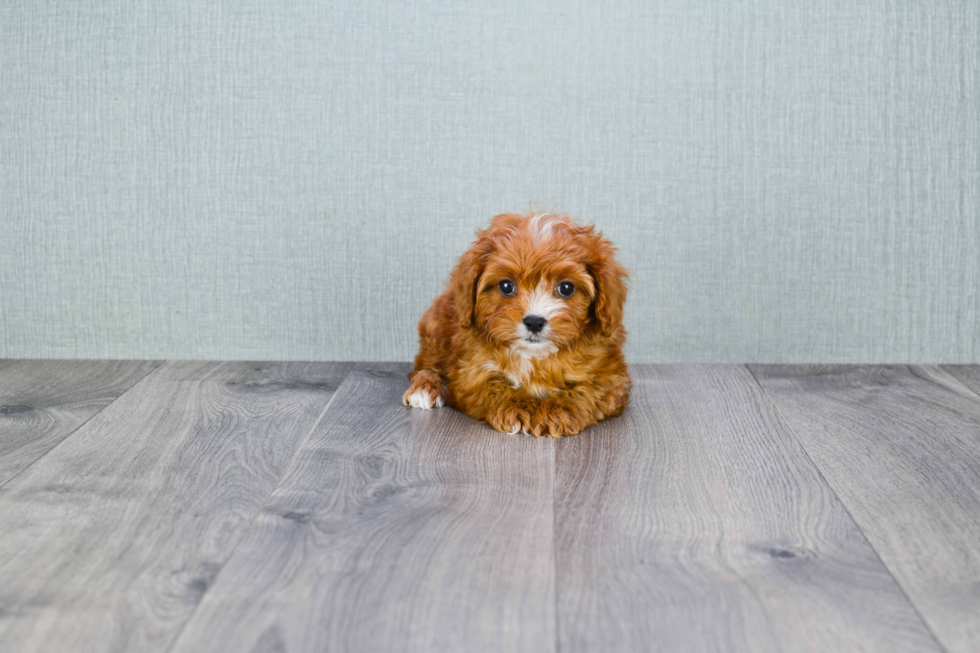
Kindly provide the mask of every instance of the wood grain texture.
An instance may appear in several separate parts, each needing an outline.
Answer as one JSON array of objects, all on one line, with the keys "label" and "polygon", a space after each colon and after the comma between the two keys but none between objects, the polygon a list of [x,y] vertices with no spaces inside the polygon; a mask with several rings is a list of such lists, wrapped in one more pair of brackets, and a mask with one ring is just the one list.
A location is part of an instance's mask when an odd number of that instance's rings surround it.
[{"label": "wood grain texture", "polygon": [[622,417],[576,437],[559,440],[556,455],[556,549],[559,649],[564,653],[579,651],[936,651],[940,649],[892,577],[808,459],[746,368],[726,366],[633,366],[634,400]]},{"label": "wood grain texture", "polygon": [[37,460],[160,364],[152,361],[108,361],[0,360],[0,486]]},{"label": "wood grain texture", "polygon": [[980,398],[942,368],[825,366],[752,366],[754,372],[797,437],[948,652],[965,653],[980,649]]},{"label": "wood grain texture", "polygon": [[78,430],[75,434],[0,490],[0,651],[163,651],[168,647],[288,465],[302,440],[309,434],[348,368],[347,364],[166,363]]},{"label": "wood grain texture", "polygon": [[970,389],[974,393],[980,395],[980,365],[943,365],[942,369],[953,376]]},{"label": "wood grain texture", "polygon": [[352,371],[326,416],[307,442],[177,642],[174,651],[546,651],[554,649],[553,440],[503,436],[451,409],[420,411],[401,406],[410,366],[399,364],[360,364]]}]

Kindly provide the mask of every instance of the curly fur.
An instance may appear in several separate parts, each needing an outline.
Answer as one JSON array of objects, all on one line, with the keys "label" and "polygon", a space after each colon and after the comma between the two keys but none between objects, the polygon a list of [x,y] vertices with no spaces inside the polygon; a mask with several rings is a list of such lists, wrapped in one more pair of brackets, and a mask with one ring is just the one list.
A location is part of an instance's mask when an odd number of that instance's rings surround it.
[{"label": "curly fur", "polygon": [[[627,273],[615,260],[615,247],[591,226],[580,226],[567,216],[546,214],[528,215],[505,214],[496,216],[487,229],[478,231],[476,240],[455,266],[446,288],[419,321],[420,346],[403,403],[425,409],[448,404],[502,432],[557,437],[574,434],[601,420],[619,415],[629,401],[631,382],[621,350],[627,334],[622,325]],[[547,313],[547,325],[537,339],[521,326],[529,310]],[[570,297],[560,297],[557,288],[562,281],[572,282],[576,288]],[[516,292],[505,297],[497,286],[505,278],[515,284]]]}]

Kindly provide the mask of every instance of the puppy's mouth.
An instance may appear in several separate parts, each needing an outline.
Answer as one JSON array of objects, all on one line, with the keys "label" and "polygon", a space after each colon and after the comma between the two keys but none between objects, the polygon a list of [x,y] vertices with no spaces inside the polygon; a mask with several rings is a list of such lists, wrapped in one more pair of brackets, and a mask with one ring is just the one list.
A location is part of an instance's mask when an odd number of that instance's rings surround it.
[{"label": "puppy's mouth", "polygon": [[549,356],[556,352],[558,348],[550,339],[539,333],[531,333],[520,336],[511,346],[511,351],[513,355],[529,358],[544,358]]}]

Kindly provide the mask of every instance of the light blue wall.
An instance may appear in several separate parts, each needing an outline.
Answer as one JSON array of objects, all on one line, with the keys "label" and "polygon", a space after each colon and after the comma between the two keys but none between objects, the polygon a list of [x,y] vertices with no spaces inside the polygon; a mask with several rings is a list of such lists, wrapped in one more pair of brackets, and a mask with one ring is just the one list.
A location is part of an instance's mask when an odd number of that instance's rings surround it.
[{"label": "light blue wall", "polygon": [[263,359],[409,359],[414,353],[416,322],[473,234],[494,213],[555,205],[602,228],[620,246],[634,283],[627,313],[632,361],[980,361],[980,2],[804,1],[598,2],[589,0],[492,2],[198,2],[49,2],[0,2],[0,357],[254,358]]}]

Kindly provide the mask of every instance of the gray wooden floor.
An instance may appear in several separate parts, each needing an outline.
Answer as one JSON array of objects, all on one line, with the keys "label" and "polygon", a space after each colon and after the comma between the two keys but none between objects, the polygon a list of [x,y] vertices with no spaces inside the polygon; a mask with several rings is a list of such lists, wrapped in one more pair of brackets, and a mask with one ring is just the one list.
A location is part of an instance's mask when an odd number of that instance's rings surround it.
[{"label": "gray wooden floor", "polygon": [[622,417],[561,441],[501,435],[451,409],[423,412],[401,406],[407,364],[188,362],[0,361],[0,651],[666,651],[980,651],[980,368],[951,366],[635,366],[633,403]]}]

